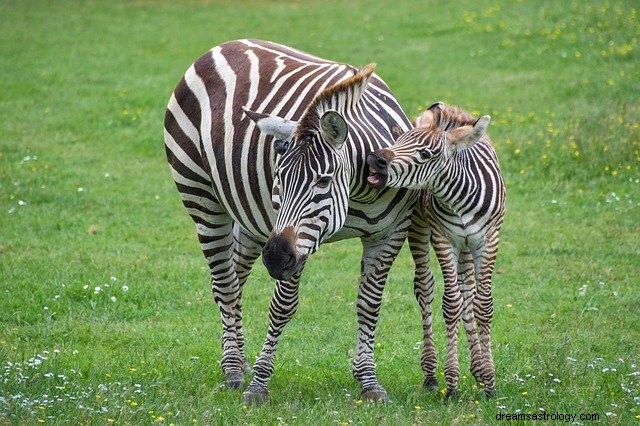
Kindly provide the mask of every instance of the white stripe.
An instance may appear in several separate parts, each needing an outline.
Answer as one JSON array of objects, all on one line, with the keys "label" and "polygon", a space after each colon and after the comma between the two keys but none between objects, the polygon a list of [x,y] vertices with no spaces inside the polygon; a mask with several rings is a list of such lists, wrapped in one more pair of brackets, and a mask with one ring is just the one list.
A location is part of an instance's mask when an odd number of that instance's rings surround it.
[{"label": "white stripe", "polygon": [[[195,71],[194,65],[192,65],[185,74],[185,82],[189,88],[194,94],[199,103],[201,112],[200,132],[205,152],[211,166],[215,166],[215,158],[213,154],[213,150],[211,138],[211,128],[212,124],[211,119],[212,116],[210,103],[208,93],[205,84]],[[220,186],[219,178],[215,183],[216,188]],[[211,173],[215,180],[217,178],[216,173]]]},{"label": "white stripe", "polygon": [[175,157],[189,169],[208,181],[211,181],[205,170],[204,170],[189,157],[179,144],[177,144],[171,134],[166,131],[166,128],[164,131],[164,136],[165,144]]},{"label": "white stripe", "polygon": [[175,97],[175,94],[172,94],[169,102],[167,108],[173,115],[181,129],[185,134],[194,144],[200,154],[201,154],[199,142],[199,136],[198,131],[194,125],[191,122],[180,106]]}]

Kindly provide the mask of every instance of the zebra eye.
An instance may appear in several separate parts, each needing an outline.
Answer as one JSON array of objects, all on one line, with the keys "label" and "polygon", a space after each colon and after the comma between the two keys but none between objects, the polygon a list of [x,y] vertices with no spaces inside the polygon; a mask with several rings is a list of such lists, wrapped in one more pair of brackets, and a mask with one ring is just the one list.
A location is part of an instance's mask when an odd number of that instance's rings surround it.
[{"label": "zebra eye", "polygon": [[423,160],[427,160],[431,158],[433,156],[433,152],[427,148],[421,148],[423,149],[419,149],[418,152],[420,156]]},{"label": "zebra eye", "polygon": [[316,186],[320,188],[324,188],[328,187],[332,180],[332,176],[330,175],[323,175],[325,176],[320,176],[316,182]]}]

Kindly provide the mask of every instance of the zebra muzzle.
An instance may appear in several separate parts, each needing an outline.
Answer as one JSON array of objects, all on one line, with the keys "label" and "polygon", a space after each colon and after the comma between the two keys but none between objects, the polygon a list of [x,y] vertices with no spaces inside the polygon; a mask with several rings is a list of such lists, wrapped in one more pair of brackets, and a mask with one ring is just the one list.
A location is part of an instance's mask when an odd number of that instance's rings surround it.
[{"label": "zebra muzzle", "polygon": [[378,150],[377,152],[371,153],[367,156],[367,162],[369,169],[367,180],[368,184],[375,188],[381,189],[385,186],[388,175],[387,169],[388,165],[388,161],[384,154],[384,153],[379,152],[383,150]]},{"label": "zebra muzzle", "polygon": [[296,253],[295,243],[286,232],[281,234],[273,235],[268,239],[263,249],[262,254],[263,262],[268,272],[274,279],[281,280],[287,280],[300,269],[302,261],[298,257]]}]

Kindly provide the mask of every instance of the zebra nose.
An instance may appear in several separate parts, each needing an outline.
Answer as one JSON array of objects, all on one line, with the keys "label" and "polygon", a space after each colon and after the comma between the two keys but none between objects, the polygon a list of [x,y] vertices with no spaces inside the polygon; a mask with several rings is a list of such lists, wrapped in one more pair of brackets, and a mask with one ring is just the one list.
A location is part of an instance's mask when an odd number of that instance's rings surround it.
[{"label": "zebra nose", "polygon": [[295,249],[289,238],[284,234],[279,234],[273,236],[267,240],[262,252],[263,262],[269,273],[274,278],[280,280],[285,280],[291,277],[295,271],[297,263]]},{"label": "zebra nose", "polygon": [[393,154],[384,149],[381,149],[369,154],[367,157],[367,162],[370,167],[372,167],[378,171],[384,171],[388,167],[390,159],[393,159]]},{"label": "zebra nose", "polygon": [[388,165],[388,163],[387,159],[381,156],[376,156],[375,163],[377,167],[381,169],[385,169]]}]

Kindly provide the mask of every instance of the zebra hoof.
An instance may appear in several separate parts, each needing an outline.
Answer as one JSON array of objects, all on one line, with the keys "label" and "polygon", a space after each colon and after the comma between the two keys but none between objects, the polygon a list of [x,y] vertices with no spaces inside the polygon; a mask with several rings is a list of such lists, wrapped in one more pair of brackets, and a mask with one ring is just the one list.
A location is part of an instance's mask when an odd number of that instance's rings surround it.
[{"label": "zebra hoof", "polygon": [[382,387],[378,386],[372,388],[363,390],[361,395],[361,399],[366,402],[375,403],[388,403],[389,401],[387,393]]},{"label": "zebra hoof", "polygon": [[438,382],[436,378],[434,377],[426,377],[423,384],[423,388],[431,392],[436,392],[438,389]]},{"label": "zebra hoof", "polygon": [[454,388],[447,388],[445,394],[445,398],[449,401],[454,401],[458,399],[459,395],[458,390]]},{"label": "zebra hoof", "polygon": [[269,397],[268,390],[265,388],[257,386],[252,386],[250,385],[243,395],[243,403],[250,405],[261,405],[266,403],[269,401]]},{"label": "zebra hoof", "polygon": [[225,384],[226,388],[233,389],[237,389],[241,388],[244,384],[244,374],[241,372],[235,372],[233,373],[229,373],[225,375]]}]

